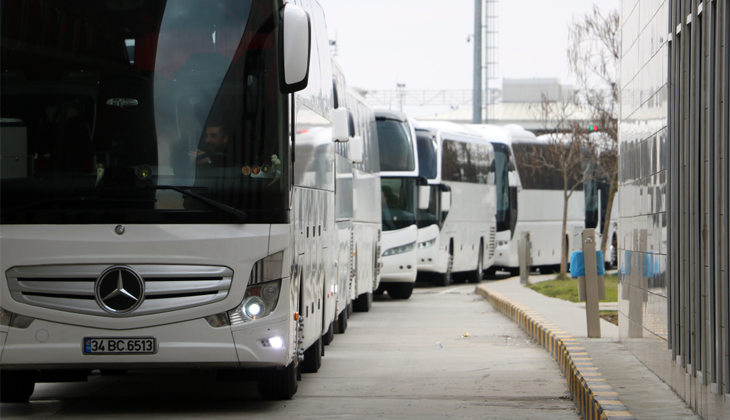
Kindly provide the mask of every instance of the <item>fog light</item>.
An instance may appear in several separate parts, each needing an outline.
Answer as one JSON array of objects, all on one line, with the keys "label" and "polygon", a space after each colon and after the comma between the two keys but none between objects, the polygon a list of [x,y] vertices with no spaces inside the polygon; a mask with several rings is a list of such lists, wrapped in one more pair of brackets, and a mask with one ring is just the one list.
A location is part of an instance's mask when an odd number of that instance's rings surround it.
[{"label": "fog light", "polygon": [[262,346],[266,348],[271,348],[278,349],[283,347],[284,343],[283,339],[280,337],[273,337],[268,339],[262,340],[261,341]]}]

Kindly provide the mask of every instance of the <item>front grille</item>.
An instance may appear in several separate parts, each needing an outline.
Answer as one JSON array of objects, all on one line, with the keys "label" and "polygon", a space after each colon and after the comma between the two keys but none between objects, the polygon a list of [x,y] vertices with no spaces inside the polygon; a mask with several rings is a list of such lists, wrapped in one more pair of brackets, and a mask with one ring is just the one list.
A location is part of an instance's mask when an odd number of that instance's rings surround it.
[{"label": "front grille", "polygon": [[[69,312],[94,315],[119,317],[103,310],[97,303],[95,297],[95,281],[110,265],[57,265],[52,266],[14,267],[7,271],[6,275],[12,298],[16,301],[30,305]],[[145,284],[144,300],[141,306],[133,312],[122,316],[140,316],[173,311],[210,304],[221,301],[227,297],[232,283],[233,272],[230,268],[213,266],[159,265],[127,265],[141,276]]]}]

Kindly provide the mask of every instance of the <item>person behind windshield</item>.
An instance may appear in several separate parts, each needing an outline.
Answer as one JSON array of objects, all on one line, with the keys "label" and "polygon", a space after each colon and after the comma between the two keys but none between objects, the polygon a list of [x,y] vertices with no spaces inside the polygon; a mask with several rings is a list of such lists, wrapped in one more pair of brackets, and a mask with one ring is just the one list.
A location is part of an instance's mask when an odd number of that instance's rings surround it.
[{"label": "person behind windshield", "polygon": [[200,148],[196,151],[188,153],[191,159],[195,161],[197,165],[202,165],[225,166],[229,156],[228,144],[230,136],[222,124],[209,124],[206,127],[203,139]]}]

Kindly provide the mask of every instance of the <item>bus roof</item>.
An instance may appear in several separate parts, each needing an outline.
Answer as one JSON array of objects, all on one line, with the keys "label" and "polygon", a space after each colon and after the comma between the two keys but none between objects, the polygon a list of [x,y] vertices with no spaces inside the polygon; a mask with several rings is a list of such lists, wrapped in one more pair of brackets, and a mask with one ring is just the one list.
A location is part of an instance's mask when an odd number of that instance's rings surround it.
[{"label": "bus roof", "polygon": [[405,123],[409,121],[408,117],[405,113],[397,111],[378,109],[375,110],[376,119],[382,119],[393,120]]}]

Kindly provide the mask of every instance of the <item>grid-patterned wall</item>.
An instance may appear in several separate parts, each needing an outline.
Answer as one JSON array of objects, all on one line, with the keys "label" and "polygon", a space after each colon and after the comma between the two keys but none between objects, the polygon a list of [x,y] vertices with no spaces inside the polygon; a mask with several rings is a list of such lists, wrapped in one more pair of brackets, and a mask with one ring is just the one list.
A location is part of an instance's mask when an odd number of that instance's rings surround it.
[{"label": "grid-patterned wall", "polygon": [[621,291],[620,300],[620,339],[648,366],[667,382],[705,418],[730,418],[730,332],[728,264],[729,259],[728,174],[730,114],[728,108],[730,73],[728,46],[730,42],[730,0],[623,0],[621,7],[622,37],[620,141],[620,191],[619,255]]}]

